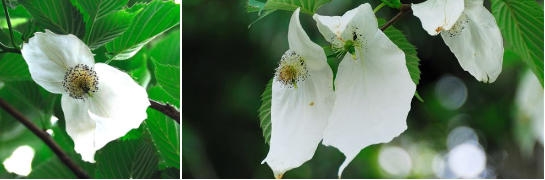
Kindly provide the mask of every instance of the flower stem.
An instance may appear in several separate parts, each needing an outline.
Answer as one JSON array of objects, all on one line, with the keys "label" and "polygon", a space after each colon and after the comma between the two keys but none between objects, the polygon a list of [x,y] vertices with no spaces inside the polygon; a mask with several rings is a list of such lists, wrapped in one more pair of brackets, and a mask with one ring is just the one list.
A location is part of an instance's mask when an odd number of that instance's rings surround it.
[{"label": "flower stem", "polygon": [[387,4],[384,3],[379,4],[376,8],[375,6],[375,9],[373,10],[373,14],[374,12],[375,14],[382,8]]},{"label": "flower stem", "polygon": [[9,14],[7,8],[6,4],[6,0],[2,0],[3,8],[6,19],[8,26],[8,27],[10,34],[10,39],[13,47],[16,48],[17,48],[17,47],[14,41],[13,29],[11,23]]},{"label": "flower stem", "polygon": [[400,12],[397,14],[391,19],[380,28],[383,31],[393,24],[395,22],[401,18],[401,16],[408,12],[410,12],[412,11],[411,6],[410,4],[402,4],[402,6],[400,8]]},{"label": "flower stem", "polygon": [[162,104],[153,100],[149,99],[151,105],[150,107],[154,109],[159,111],[168,116],[174,120],[179,124],[180,122],[180,112],[174,107],[168,104]]},{"label": "flower stem", "polygon": [[21,113],[2,99],[0,97],[0,107],[10,114],[12,116],[19,121],[24,125],[33,133],[41,139],[57,156],[78,178],[90,178],[86,172],[80,167],[72,161],[69,157],[51,137],[49,134],[43,131],[29,120]]}]

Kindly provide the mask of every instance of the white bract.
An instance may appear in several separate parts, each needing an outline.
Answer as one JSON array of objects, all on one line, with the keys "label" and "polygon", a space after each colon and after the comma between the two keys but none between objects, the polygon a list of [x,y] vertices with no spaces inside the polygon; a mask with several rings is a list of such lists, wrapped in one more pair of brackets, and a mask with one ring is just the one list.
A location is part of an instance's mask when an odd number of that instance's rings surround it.
[{"label": "white bract", "polygon": [[[544,138],[544,134],[543,130],[544,126],[544,90],[536,76],[530,71],[526,71],[523,75],[521,80],[518,86],[515,101],[518,115],[517,118],[519,122],[517,123],[529,122],[532,129],[531,131],[537,141],[543,145]],[[533,145],[533,139],[532,142]]]},{"label": "white bract", "polygon": [[462,68],[467,71],[478,80],[484,82],[494,82],[501,72],[503,57],[503,40],[499,29],[493,16],[483,5],[483,0],[452,0],[428,0],[422,3],[412,5],[413,14],[420,19],[423,27],[430,35],[436,35],[440,33],[445,43],[457,58]]},{"label": "white bract", "polygon": [[88,47],[74,35],[57,35],[46,29],[45,33],[37,32],[34,37],[30,38],[29,42],[24,44],[21,52],[28,65],[32,79],[38,84],[51,93],[62,94],[61,104],[66,122],[66,131],[74,141],[75,151],[81,155],[83,160],[94,163],[94,155],[97,150],[102,148],[109,142],[124,135],[133,128],[138,128],[142,121],[147,118],[146,109],[150,105],[145,89],[137,84],[132,78],[122,71],[103,63],[95,63],[93,55]]},{"label": "white bract", "polygon": [[266,162],[272,169],[275,177],[281,178],[284,173],[289,170],[298,167],[307,161],[311,159],[320,141],[330,113],[334,96],[333,89],[333,74],[327,62],[325,53],[320,46],[312,42],[303,29],[299,21],[299,8],[293,14],[290,21],[288,33],[289,48],[282,57],[279,66],[276,70],[272,85],[271,120],[272,126],[269,152],[263,163]]},{"label": "white bract", "polygon": [[406,65],[404,53],[378,28],[377,20],[370,5],[366,3],[356,8],[346,12],[343,16],[328,16],[314,15],[319,31],[332,45],[334,49],[347,52],[339,66],[335,82],[335,102],[323,136],[323,144],[333,146],[339,149],[346,157],[338,172],[339,178],[344,169],[356,156],[364,148],[373,144],[388,142],[406,130],[406,118],[410,109],[411,101],[417,87],[411,79]]}]

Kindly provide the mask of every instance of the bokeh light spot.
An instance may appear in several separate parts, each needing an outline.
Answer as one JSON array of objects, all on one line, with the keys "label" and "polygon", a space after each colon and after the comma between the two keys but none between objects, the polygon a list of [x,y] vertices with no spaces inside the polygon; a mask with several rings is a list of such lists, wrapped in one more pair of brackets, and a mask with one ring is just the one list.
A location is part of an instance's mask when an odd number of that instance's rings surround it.
[{"label": "bokeh light spot", "polygon": [[7,171],[13,173],[24,176],[27,176],[31,171],[31,164],[35,153],[34,149],[29,146],[25,145],[24,145],[15,149],[11,155],[11,156],[6,159],[3,163],[4,166]]}]

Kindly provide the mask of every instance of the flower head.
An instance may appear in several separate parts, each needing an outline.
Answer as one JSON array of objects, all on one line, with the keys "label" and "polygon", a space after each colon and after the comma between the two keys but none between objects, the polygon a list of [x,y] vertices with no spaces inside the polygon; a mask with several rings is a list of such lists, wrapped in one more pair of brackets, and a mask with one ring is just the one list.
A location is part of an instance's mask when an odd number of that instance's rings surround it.
[{"label": "flower head", "polygon": [[467,71],[474,76],[477,80],[485,82],[494,82],[500,73],[502,68],[503,52],[503,40],[501,34],[494,18],[490,12],[483,6],[483,0],[428,0],[422,3],[412,5],[413,12],[421,21],[424,29],[431,35],[436,35],[440,33],[445,43],[455,55],[463,69]]},{"label": "flower head", "polygon": [[47,91],[58,94],[62,94],[61,103],[66,122],[66,131],[73,140],[75,145],[75,151],[82,155],[82,159],[89,162],[94,162],[94,155],[97,150],[102,148],[109,142],[124,135],[133,128],[138,128],[142,121],[147,118],[146,109],[150,105],[145,89],[137,84],[132,78],[122,71],[103,63],[95,63],[93,55],[88,47],[74,35],[57,35],[46,29],[46,33],[38,32],[27,43],[23,44],[22,54],[29,67],[30,74],[33,80]]},{"label": "flower head", "polygon": [[293,14],[290,21],[288,33],[289,48],[281,58],[279,66],[276,71],[272,86],[271,118],[272,128],[269,153],[263,162],[268,164],[273,171],[275,177],[281,177],[288,170],[298,167],[307,161],[311,159],[322,137],[322,132],[326,125],[331,109],[333,95],[333,73],[327,63],[325,53],[321,47],[311,41],[300,24],[299,19],[299,8]]},{"label": "flower head", "polygon": [[319,30],[324,37],[334,46],[340,47],[353,46],[354,52],[350,54],[346,54],[339,65],[335,83],[335,100],[332,111],[323,135],[323,144],[333,146],[339,149],[347,157],[338,172],[339,178],[346,166],[354,159],[361,149],[373,144],[389,142],[404,131],[407,127],[405,122],[416,87],[410,77],[405,61],[405,55],[378,27],[377,22],[370,5],[366,3],[346,12],[343,16],[328,16],[314,15]]}]

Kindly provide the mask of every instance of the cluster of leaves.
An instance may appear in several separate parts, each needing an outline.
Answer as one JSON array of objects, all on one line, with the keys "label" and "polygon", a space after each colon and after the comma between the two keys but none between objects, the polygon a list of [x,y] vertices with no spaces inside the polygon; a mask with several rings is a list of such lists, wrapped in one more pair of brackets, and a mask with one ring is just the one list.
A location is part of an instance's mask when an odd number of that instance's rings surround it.
[{"label": "cluster of leaves", "polygon": [[[60,96],[49,93],[33,82],[25,62],[19,53],[9,53],[6,49],[19,49],[36,32],[43,32],[48,29],[58,34],[74,34],[85,42],[92,49],[96,62],[105,62],[126,72],[141,85],[146,88],[150,99],[175,106],[179,109],[180,37],[179,23],[180,6],[171,1],[153,0],[99,0],[95,1],[81,0],[11,0],[7,2],[9,15],[2,14],[0,24],[0,97],[22,112],[30,120],[44,130],[52,131],[52,137],[67,154],[93,178],[179,178],[180,162],[180,125],[161,112],[148,108],[148,117],[140,127],[129,132],[126,136],[110,143],[96,153],[94,164],[81,161],[80,155],[75,152],[73,142],[65,131],[63,114],[60,104]],[[29,178],[75,178],[74,174],[58,159],[48,147],[15,119],[5,112],[0,110],[0,162],[4,161],[16,148],[22,145],[30,145],[36,152]],[[11,178],[17,176],[7,172],[0,164],[0,178]],[[10,38],[9,28],[6,22],[6,15],[11,21],[14,39]],[[50,122],[53,115],[60,120],[56,123]]]},{"label": "cluster of leaves", "polygon": [[[504,39],[505,48],[518,54],[520,58],[536,75],[543,87],[543,8],[533,0],[491,0],[491,11],[495,18]],[[264,17],[278,10],[293,11],[299,6],[302,12],[312,15],[323,5],[331,1],[329,0],[267,0],[265,3],[257,0],[247,0],[247,12],[250,13],[258,12],[258,18],[249,25],[256,23]],[[413,82],[418,85],[420,78],[419,60],[416,49],[407,39],[401,31],[391,26],[383,31],[397,46],[405,52],[406,58],[406,64]],[[263,131],[263,135],[266,143],[269,143],[271,128],[270,112],[271,102],[271,81],[266,86],[261,98],[262,103],[259,109],[259,113],[260,125]],[[326,44],[324,49],[328,57],[328,61],[334,71],[339,62]],[[398,9],[402,6],[400,0],[380,0],[381,6],[387,6],[394,9]],[[383,24],[387,21],[379,18],[379,25]],[[417,92],[416,97],[422,101]]]}]

